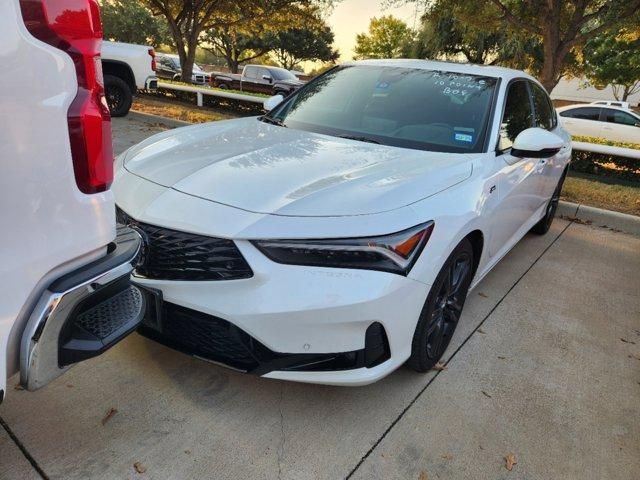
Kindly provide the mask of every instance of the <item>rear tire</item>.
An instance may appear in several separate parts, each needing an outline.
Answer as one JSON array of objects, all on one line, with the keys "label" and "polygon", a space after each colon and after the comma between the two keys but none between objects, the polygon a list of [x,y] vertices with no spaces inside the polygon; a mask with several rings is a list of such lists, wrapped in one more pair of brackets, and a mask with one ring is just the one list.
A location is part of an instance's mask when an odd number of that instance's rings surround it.
[{"label": "rear tire", "polygon": [[450,342],[460,317],[473,275],[473,248],[469,239],[464,239],[452,252],[438,274],[431,288],[417,324],[412,343],[412,353],[407,363],[409,367],[418,372],[425,372],[431,369],[441,358]]},{"label": "rear tire", "polygon": [[223,83],[217,86],[217,88],[225,90],[229,89],[229,86],[227,84]]},{"label": "rear tire", "polygon": [[561,192],[567,171],[565,170],[563,173],[553,194],[547,205],[545,215],[530,231],[535,234],[540,235],[546,234],[549,230],[552,224],[559,202]]},{"label": "rear tire", "polygon": [[133,97],[131,90],[125,81],[116,76],[110,75],[104,75],[105,95],[110,112],[112,117],[121,117],[126,115],[129,111],[132,103]]}]

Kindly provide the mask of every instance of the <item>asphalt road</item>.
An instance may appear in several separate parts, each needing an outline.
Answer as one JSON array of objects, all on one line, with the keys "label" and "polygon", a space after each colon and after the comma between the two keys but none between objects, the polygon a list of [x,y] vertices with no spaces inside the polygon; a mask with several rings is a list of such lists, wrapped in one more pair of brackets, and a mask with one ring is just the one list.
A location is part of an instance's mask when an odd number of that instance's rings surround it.
[{"label": "asphalt road", "polygon": [[[373,386],[346,388],[295,384],[242,375],[177,353],[135,334],[99,358],[81,364],[38,392],[11,391],[0,410],[0,479],[50,478],[55,479],[135,479],[340,479],[634,479],[640,471],[640,238],[558,219],[545,237],[527,236],[470,295],[461,322],[446,355],[446,369],[419,375],[403,368]],[[161,128],[130,119],[114,120],[117,151]],[[512,453],[517,463],[508,472],[503,458]],[[102,424],[111,408],[117,410]]]}]

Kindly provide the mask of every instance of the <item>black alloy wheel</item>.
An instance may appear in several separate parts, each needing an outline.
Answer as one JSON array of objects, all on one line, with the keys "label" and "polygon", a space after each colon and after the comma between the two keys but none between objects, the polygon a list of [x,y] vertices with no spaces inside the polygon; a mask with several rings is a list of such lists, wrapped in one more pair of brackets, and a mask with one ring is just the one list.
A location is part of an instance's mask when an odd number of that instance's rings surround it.
[{"label": "black alloy wheel", "polygon": [[464,239],[451,254],[438,274],[428,296],[420,316],[412,342],[412,354],[407,363],[409,367],[419,372],[425,372],[431,369],[441,358],[450,342],[461,315],[473,274],[473,249],[469,239]]},{"label": "black alloy wheel", "polygon": [[121,117],[127,114],[131,106],[133,98],[131,90],[125,81],[118,77],[111,75],[104,75],[105,95],[110,112],[112,117]]}]

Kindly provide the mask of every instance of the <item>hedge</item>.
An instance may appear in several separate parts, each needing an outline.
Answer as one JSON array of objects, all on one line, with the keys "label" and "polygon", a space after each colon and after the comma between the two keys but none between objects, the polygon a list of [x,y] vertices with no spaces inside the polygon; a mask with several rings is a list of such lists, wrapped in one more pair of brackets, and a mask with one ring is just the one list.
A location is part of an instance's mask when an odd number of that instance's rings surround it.
[{"label": "hedge", "polygon": [[[640,160],[629,158],[590,152],[582,151],[574,149],[571,166],[572,171],[613,178],[640,183]],[[617,142],[591,137],[574,136],[571,140],[582,142],[636,149],[640,149],[640,144]]]}]

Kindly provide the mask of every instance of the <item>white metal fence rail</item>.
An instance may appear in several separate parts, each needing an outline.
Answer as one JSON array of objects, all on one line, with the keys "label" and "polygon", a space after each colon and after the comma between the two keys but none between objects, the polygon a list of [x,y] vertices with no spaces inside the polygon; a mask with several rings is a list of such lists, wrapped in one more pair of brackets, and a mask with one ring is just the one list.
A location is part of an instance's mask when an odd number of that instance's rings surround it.
[{"label": "white metal fence rail", "polygon": [[627,148],[582,142],[572,141],[572,146],[574,150],[584,151],[603,154],[636,159],[640,160],[640,150]]},{"label": "white metal fence rail", "polygon": [[161,82],[159,82],[157,87],[162,89],[195,93],[196,95],[197,106],[202,107],[203,105],[203,98],[205,95],[242,101],[262,104],[267,97],[248,95],[231,92],[226,92],[222,90],[203,87],[199,87]]}]

